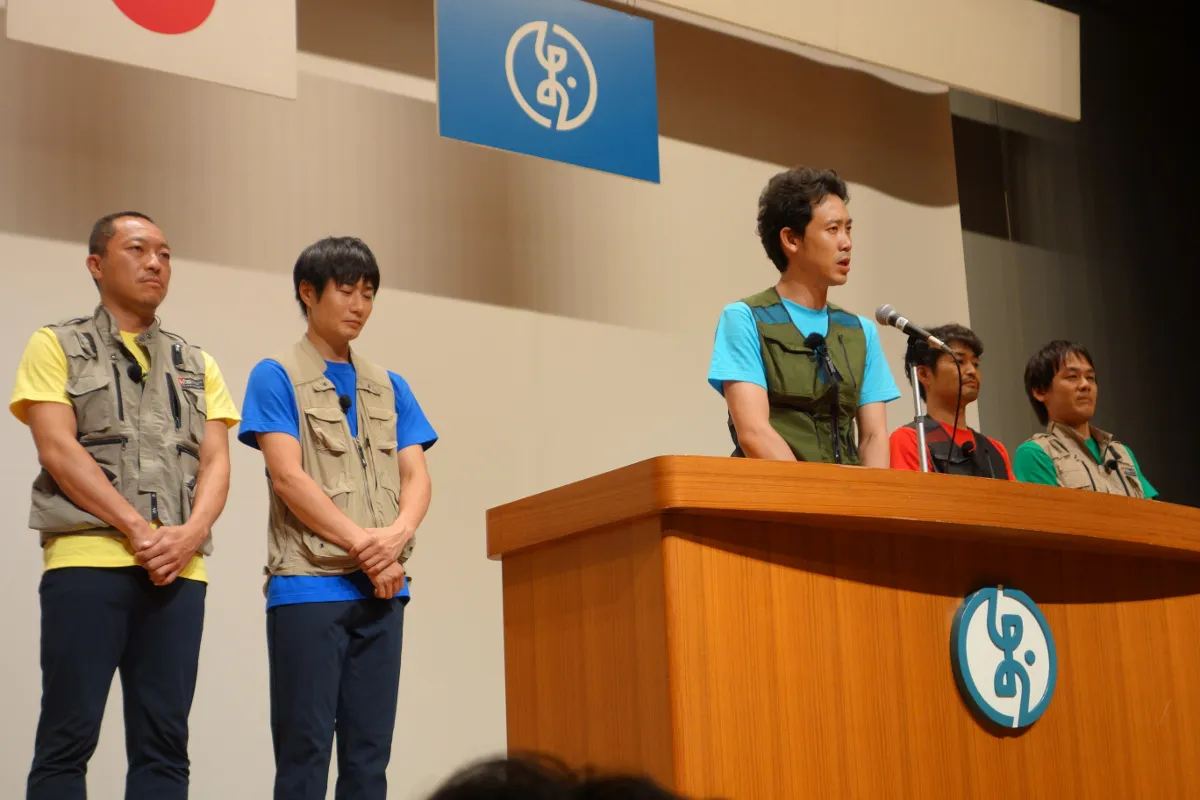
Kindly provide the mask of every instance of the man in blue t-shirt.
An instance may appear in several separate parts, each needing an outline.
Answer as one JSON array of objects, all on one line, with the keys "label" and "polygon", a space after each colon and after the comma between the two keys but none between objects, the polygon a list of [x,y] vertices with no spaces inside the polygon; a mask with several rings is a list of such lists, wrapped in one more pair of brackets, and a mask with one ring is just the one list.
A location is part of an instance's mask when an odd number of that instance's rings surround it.
[{"label": "man in blue t-shirt", "polygon": [[404,379],[367,361],[349,348],[369,318],[381,277],[374,255],[361,240],[345,237],[324,239],[303,250],[293,270],[296,298],[309,323],[306,335],[294,348],[257,364],[249,378],[238,440],[263,452],[271,494],[266,595],[272,731],[276,765],[275,800],[325,799],[333,736],[338,734],[338,796],[383,800],[396,713],[404,612],[410,593],[404,565],[430,502],[431,486],[424,453],[438,438]]},{"label": "man in blue t-shirt", "polygon": [[847,184],[833,172],[800,167],[773,176],[759,198],[758,231],[765,251],[782,275],[775,287],[725,307],[718,324],[708,378],[711,385],[726,398],[736,455],[763,459],[837,462],[880,468],[889,467],[889,445],[885,404],[901,396],[881,350],[874,322],[827,303],[828,289],[847,283],[852,243]]}]

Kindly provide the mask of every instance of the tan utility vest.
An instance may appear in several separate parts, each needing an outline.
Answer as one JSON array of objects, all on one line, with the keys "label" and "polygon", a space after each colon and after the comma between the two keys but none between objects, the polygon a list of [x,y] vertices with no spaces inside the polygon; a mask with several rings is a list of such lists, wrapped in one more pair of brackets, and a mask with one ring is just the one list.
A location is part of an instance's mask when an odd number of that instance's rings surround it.
[{"label": "tan utility vest", "polygon": [[[206,426],[205,365],[202,351],[177,335],[161,330],[158,320],[136,339],[149,353],[150,371],[141,383],[129,375],[130,367],[139,363],[126,347],[116,322],[101,304],[92,317],[75,319],[50,326],[68,361],[66,391],[74,406],[78,440],[121,494],[147,521],[179,526],[190,517],[199,466],[199,452]],[[122,535],[105,522],[73,504],[44,468],[33,482],[29,527],[41,531],[43,541],[61,534]],[[212,552],[211,535],[199,550],[207,556]]]},{"label": "tan utility vest", "polygon": [[1031,439],[1049,455],[1053,461],[1059,486],[1141,498],[1146,495],[1130,452],[1109,433],[1090,425],[1090,433],[1100,450],[1102,463],[1098,463],[1086,445],[1086,440],[1071,428],[1051,422],[1046,432],[1037,434]]},{"label": "tan utility vest", "polygon": [[[400,486],[394,389],[386,370],[353,354],[351,359],[356,371],[357,437],[353,437],[335,385],[325,376],[325,360],[306,337],[289,350],[273,358],[285,369],[293,386],[298,409],[302,467],[342,513],[364,529],[390,526],[398,518]],[[344,549],[322,538],[300,521],[274,492],[268,475],[270,501],[267,575],[336,575],[352,573],[360,568],[357,560]],[[401,555],[400,562],[408,560],[414,546],[411,540]]]}]

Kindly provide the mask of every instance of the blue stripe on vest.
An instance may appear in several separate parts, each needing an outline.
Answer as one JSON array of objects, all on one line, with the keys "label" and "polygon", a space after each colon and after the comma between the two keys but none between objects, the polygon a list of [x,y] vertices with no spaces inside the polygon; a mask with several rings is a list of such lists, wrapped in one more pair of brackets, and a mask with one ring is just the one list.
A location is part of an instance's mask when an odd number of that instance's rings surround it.
[{"label": "blue stripe on vest", "polygon": [[862,321],[858,316],[844,311],[836,310],[831,309],[829,315],[830,323],[839,325],[848,328],[862,328]]},{"label": "blue stripe on vest", "polygon": [[752,307],[751,309],[757,321],[767,324],[782,324],[791,322],[790,317],[782,304],[774,304],[774,305],[763,307]]}]

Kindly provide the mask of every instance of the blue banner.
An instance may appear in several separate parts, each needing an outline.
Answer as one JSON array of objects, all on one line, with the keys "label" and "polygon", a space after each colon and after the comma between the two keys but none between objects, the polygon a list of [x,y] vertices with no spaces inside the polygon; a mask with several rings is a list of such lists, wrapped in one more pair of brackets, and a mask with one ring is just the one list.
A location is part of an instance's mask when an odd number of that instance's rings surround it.
[{"label": "blue banner", "polygon": [[444,137],[582,166],[656,183],[660,180],[657,101],[653,22],[577,0],[437,0],[437,67],[439,132]]}]

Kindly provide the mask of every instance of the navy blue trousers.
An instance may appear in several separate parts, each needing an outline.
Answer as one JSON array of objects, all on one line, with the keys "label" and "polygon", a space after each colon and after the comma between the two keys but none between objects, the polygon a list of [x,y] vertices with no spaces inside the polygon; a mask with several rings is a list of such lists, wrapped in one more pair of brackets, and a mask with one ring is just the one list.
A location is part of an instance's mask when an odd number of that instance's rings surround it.
[{"label": "navy blue trousers", "polygon": [[333,740],[336,732],[338,773],[335,796],[339,800],[385,800],[387,792],[386,770],[389,762],[396,714],[403,631],[404,599],[373,599],[278,605],[267,612],[272,731],[276,768],[274,800],[325,800]]},{"label": "navy blue trousers", "polygon": [[137,566],[124,568],[61,568],[45,572],[40,583],[42,696],[34,758],[27,784],[27,800],[83,800],[86,796],[86,769],[98,742],[101,724],[114,673],[119,672],[122,685],[127,758],[126,800],[184,800],[189,786],[188,721],[196,684],[207,584],[180,578],[167,587],[154,587],[146,571]]}]

